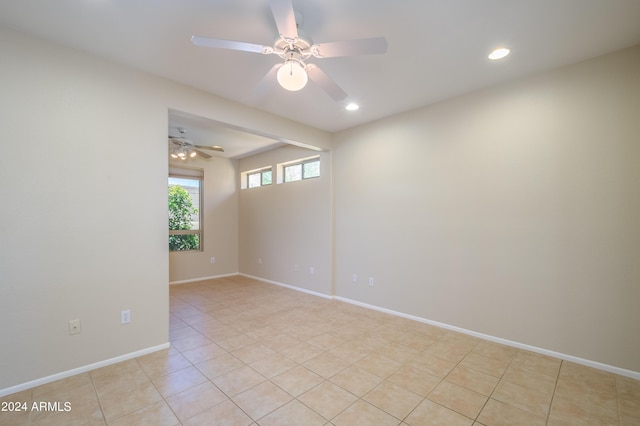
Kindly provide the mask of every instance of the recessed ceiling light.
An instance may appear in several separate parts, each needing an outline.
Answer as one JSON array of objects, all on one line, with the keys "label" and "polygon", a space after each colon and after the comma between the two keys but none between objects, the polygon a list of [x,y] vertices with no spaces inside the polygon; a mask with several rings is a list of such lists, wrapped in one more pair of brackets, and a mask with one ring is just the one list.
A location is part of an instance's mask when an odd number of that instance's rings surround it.
[{"label": "recessed ceiling light", "polygon": [[496,60],[501,59],[509,55],[510,51],[508,48],[498,48],[494,50],[488,55],[488,58],[492,60]]},{"label": "recessed ceiling light", "polygon": [[350,104],[346,105],[345,109],[349,111],[354,111],[359,109],[359,105],[355,103],[348,103]]}]

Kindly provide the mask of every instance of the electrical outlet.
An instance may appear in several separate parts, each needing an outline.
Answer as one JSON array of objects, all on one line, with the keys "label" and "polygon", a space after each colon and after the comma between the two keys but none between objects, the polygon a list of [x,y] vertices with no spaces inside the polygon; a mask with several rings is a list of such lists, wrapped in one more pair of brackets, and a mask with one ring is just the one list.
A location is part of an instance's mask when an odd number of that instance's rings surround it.
[{"label": "electrical outlet", "polygon": [[352,282],[355,283],[358,281],[358,278],[357,274],[353,273],[355,274],[352,274]]},{"label": "electrical outlet", "polygon": [[81,333],[81,323],[79,319],[77,319],[69,321],[69,334],[72,335]]},{"label": "electrical outlet", "polygon": [[310,275],[314,275],[315,273],[315,269],[312,265],[309,269],[309,273]]},{"label": "electrical outlet", "polygon": [[369,286],[372,287],[376,284],[374,284],[374,279],[373,277],[369,277],[368,282]]},{"label": "electrical outlet", "polygon": [[210,263],[213,264],[215,264],[216,260],[215,257],[211,257],[210,259]]},{"label": "electrical outlet", "polygon": [[130,323],[131,319],[131,315],[130,310],[125,310],[121,311],[121,324],[126,324]]},{"label": "electrical outlet", "polygon": [[262,258],[258,258],[258,264],[262,264]]}]

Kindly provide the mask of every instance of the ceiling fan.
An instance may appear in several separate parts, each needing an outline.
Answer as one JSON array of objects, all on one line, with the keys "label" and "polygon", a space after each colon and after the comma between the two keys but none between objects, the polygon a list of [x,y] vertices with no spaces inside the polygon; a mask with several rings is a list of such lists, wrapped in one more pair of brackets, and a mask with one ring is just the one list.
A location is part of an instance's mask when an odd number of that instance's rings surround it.
[{"label": "ceiling fan", "polygon": [[173,147],[170,154],[172,158],[184,160],[198,156],[207,159],[211,158],[213,156],[201,150],[210,150],[220,152],[224,152],[223,148],[217,145],[211,146],[196,145],[189,139],[185,138],[186,130],[183,128],[177,128],[181,136],[171,136],[170,134],[168,138]]},{"label": "ceiling fan", "polygon": [[274,18],[279,34],[273,45],[263,45],[245,42],[196,36],[192,36],[191,41],[196,46],[260,53],[266,55],[275,54],[284,59],[284,63],[275,64],[256,87],[256,92],[261,93],[266,91],[272,84],[275,76],[280,85],[285,89],[291,91],[297,91],[304,88],[309,78],[319,86],[332,98],[336,101],[340,101],[346,98],[347,94],[325,73],[315,64],[305,63],[310,57],[319,58],[327,58],[351,56],[365,54],[381,54],[387,51],[387,43],[384,37],[371,38],[314,44],[311,39],[298,28],[292,0],[269,0],[270,8]]}]

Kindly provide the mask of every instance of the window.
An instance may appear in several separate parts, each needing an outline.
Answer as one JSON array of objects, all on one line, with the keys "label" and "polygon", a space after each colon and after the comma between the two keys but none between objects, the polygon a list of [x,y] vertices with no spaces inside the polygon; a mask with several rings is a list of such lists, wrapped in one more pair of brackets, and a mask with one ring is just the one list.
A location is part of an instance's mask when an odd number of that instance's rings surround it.
[{"label": "window", "polygon": [[320,160],[317,156],[313,158],[307,159],[299,162],[283,165],[284,182],[291,182],[306,179],[318,177],[320,176]]},{"label": "window", "polygon": [[268,167],[264,168],[241,173],[241,189],[260,187],[261,186],[272,185],[272,167]]},{"label": "window", "polygon": [[200,212],[202,211],[202,187],[204,172],[200,169],[194,169],[180,168],[171,166],[169,169],[168,190],[169,226],[169,245],[170,251],[202,251],[202,225]]}]

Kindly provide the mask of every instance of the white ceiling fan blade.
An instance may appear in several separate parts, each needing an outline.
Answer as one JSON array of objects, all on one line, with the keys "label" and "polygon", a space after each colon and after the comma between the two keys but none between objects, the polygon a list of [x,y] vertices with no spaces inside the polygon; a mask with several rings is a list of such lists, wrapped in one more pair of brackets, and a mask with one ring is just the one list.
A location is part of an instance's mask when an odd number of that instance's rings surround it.
[{"label": "white ceiling fan blade", "polygon": [[387,43],[385,37],[375,37],[377,38],[372,38],[344,41],[323,43],[312,45],[311,50],[314,57],[322,58],[353,56],[367,54],[381,54],[387,52]]},{"label": "white ceiling fan blade", "polygon": [[271,68],[268,72],[260,81],[256,86],[254,90],[254,95],[258,97],[262,97],[266,95],[274,86],[277,80],[276,76],[277,76],[278,69],[284,65],[282,63],[278,63]]},{"label": "white ceiling fan blade", "polygon": [[191,41],[195,46],[233,50],[257,53],[269,54],[273,53],[273,48],[270,46],[266,46],[252,43],[237,41],[204,37],[196,36],[192,36]]},{"label": "white ceiling fan blade", "polygon": [[221,147],[216,145],[212,146],[194,145],[193,146],[194,148],[205,149],[220,152],[224,152],[224,149]]},{"label": "white ceiling fan blade", "polygon": [[309,77],[313,82],[319,86],[332,98],[336,101],[340,101],[346,98],[347,96],[346,92],[335,83],[330,77],[314,64],[308,64],[306,68],[307,73]]},{"label": "white ceiling fan blade", "polygon": [[298,38],[298,34],[293,5],[291,0],[270,0],[270,6],[278,31],[280,36],[287,40],[294,40]]},{"label": "white ceiling fan blade", "polygon": [[213,157],[211,155],[200,150],[195,148],[193,149],[197,154],[197,155],[205,159],[209,159]]}]

